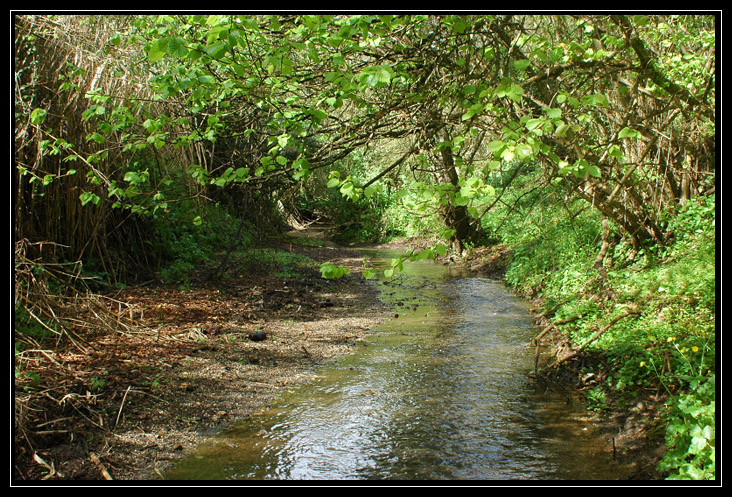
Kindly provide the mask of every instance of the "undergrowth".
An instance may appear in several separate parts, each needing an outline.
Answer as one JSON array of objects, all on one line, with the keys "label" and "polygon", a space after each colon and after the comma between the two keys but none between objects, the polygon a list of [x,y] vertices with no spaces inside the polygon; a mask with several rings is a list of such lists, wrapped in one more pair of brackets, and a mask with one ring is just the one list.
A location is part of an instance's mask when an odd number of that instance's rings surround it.
[{"label": "undergrowth", "polygon": [[[152,250],[162,262],[159,277],[163,284],[189,284],[192,270],[213,264],[217,253],[226,251],[236,236],[239,221],[223,209],[212,206],[202,206],[196,209],[184,202],[170,209],[166,216],[156,220],[157,242],[153,245]],[[245,226],[238,241],[237,249],[245,249],[253,244],[252,230]]]},{"label": "undergrowth", "polygon": [[[602,359],[605,370],[601,381],[585,392],[589,408],[598,411],[631,406],[642,393],[655,392],[666,399],[660,413],[661,428],[665,430],[667,448],[657,468],[668,479],[715,479],[716,318],[715,202],[713,197],[692,200],[668,213],[668,231],[673,233],[672,241],[665,245],[648,247],[630,261],[631,247],[619,237],[605,260],[606,277],[593,267],[601,242],[600,218],[589,209],[568,220],[565,207],[546,205],[541,211],[529,210],[513,213],[514,228],[503,240],[514,250],[505,281],[520,292],[540,297],[555,322],[577,317],[573,322],[556,326],[574,346]],[[582,210],[580,203],[568,209]]]}]

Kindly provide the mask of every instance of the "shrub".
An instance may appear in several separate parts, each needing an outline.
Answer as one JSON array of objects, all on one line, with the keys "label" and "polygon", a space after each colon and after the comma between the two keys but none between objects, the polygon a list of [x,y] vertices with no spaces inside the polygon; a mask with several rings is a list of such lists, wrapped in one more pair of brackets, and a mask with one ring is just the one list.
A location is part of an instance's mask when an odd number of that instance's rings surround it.
[{"label": "shrub", "polygon": [[[164,262],[159,274],[164,284],[185,283],[194,268],[201,267],[213,259],[216,252],[226,250],[236,234],[239,221],[224,210],[213,205],[197,208],[182,202],[163,217],[155,218],[155,230],[158,234],[157,241],[152,250]],[[246,248],[254,242],[250,231],[246,229],[242,230],[239,248]]]}]

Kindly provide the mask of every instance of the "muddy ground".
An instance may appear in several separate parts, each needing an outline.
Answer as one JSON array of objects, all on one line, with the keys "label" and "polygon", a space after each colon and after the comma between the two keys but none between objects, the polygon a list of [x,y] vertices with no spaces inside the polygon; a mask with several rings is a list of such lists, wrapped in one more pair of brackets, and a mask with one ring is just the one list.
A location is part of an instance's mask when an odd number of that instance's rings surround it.
[{"label": "muddy ground", "polygon": [[[161,480],[165,469],[199,443],[231,423],[252,416],[268,407],[280,391],[313,378],[323,360],[348,352],[375,327],[394,315],[379,299],[377,287],[361,277],[363,256],[356,250],[339,248],[330,244],[315,246],[281,239],[273,242],[277,249],[308,256],[318,262],[329,261],[352,269],[349,277],[325,281],[315,266],[285,270],[273,264],[232,260],[223,274],[211,279],[204,274],[185,288],[151,286],[132,288],[113,294],[117,301],[125,302],[139,327],[112,335],[100,335],[90,340],[85,354],[70,346],[52,358],[80,384],[70,389],[67,382],[62,396],[51,387],[45,397],[37,395],[25,405],[22,391],[16,381],[15,456],[12,476],[16,483],[50,480]],[[619,417],[606,420],[608,432],[616,439],[618,456],[637,458],[637,478],[653,478],[652,467],[658,455],[649,448],[643,425],[638,426],[638,417]],[[477,274],[500,277],[509,253],[485,250],[462,262]]]}]

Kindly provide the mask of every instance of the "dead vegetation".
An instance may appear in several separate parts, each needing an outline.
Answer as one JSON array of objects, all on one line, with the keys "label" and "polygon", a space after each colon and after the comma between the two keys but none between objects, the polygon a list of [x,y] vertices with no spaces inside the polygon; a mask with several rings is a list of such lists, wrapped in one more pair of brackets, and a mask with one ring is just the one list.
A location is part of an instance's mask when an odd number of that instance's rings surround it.
[{"label": "dead vegetation", "polygon": [[[39,270],[31,261],[16,270],[16,287],[27,293],[15,295],[22,300],[32,295],[30,311],[41,321],[57,323],[36,340],[23,334],[15,355],[15,457],[13,475],[17,481],[52,479],[153,479],[167,464],[225,424],[250,415],[266,406],[283,387],[309,379],[313,374],[313,366],[330,357],[346,352],[387,314],[376,296],[376,289],[357,275],[362,258],[355,252],[324,247],[307,247],[290,244],[286,247],[322,261],[327,259],[352,268],[353,276],[339,280],[323,280],[314,266],[312,272],[291,278],[273,276],[268,267],[244,273],[234,266],[215,282],[193,282],[189,288],[137,287],[106,294],[54,294],[42,280],[32,273]],[[264,341],[250,340],[254,331],[263,332]]]}]

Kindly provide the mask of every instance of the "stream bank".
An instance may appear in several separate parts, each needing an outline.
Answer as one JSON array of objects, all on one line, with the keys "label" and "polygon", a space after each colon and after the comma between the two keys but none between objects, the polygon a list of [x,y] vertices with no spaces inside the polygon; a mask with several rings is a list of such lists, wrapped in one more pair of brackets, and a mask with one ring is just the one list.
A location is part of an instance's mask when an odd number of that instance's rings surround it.
[{"label": "stream bank", "polygon": [[[601,412],[592,413],[596,425],[602,430],[610,444],[614,460],[630,465],[634,468],[629,480],[659,480],[663,478],[656,468],[666,448],[664,433],[660,426],[659,419],[667,398],[662,392],[638,391],[635,404],[622,406],[610,399],[605,409]],[[585,353],[580,354],[553,370],[545,370],[542,374],[540,364],[537,379],[571,392],[582,402],[587,392],[599,384],[607,373],[602,358]],[[535,295],[520,295],[531,303],[531,311],[537,326],[537,337],[542,356],[552,361],[575,350],[576,346],[552,324],[551,313],[540,312],[547,307],[542,298]],[[487,248],[477,248],[457,263],[474,274],[503,279],[512,254],[507,246],[500,245]]]}]

